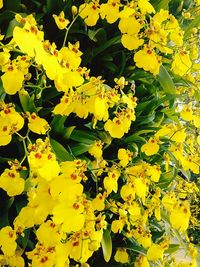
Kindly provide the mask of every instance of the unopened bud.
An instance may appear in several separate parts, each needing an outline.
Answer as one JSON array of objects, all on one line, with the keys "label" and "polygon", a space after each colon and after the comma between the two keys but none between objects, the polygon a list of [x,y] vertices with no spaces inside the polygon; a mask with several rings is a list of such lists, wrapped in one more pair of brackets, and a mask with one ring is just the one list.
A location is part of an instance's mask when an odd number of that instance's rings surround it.
[{"label": "unopened bud", "polygon": [[182,14],[185,19],[190,19],[191,17],[191,13],[189,12],[183,12]]},{"label": "unopened bud", "polygon": [[76,15],[78,11],[77,7],[73,5],[71,8],[72,14],[74,17]]},{"label": "unopened bud", "polygon": [[199,31],[198,30],[197,28],[192,28],[192,33],[195,34]]}]

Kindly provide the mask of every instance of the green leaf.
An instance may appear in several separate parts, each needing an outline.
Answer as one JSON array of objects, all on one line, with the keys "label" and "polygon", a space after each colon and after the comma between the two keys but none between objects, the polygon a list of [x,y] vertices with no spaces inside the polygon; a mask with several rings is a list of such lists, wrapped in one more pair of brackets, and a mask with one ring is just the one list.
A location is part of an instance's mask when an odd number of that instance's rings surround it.
[{"label": "green leaf", "polygon": [[184,37],[184,39],[187,39],[189,36],[191,32],[191,29],[196,27],[199,26],[200,22],[200,15],[199,15],[197,16],[196,16],[194,20],[190,21],[189,25],[188,26],[185,30]]},{"label": "green leaf", "polygon": [[71,150],[74,156],[78,156],[83,154],[88,151],[88,150],[90,147],[90,145],[81,143],[80,143],[78,144],[77,144],[73,146],[71,146]]},{"label": "green leaf", "polygon": [[146,255],[146,251],[143,247],[139,246],[133,238],[130,238],[129,240],[129,244],[128,244],[124,247],[130,250],[138,253],[144,255]]},{"label": "green leaf", "polygon": [[99,33],[103,30],[104,32],[104,29],[102,28],[97,29],[96,31],[90,30],[88,30],[88,36],[90,39],[91,40],[95,42],[99,41],[98,40],[97,37],[98,33]]},{"label": "green leaf", "polygon": [[59,8],[59,12],[61,10],[64,2],[62,1],[64,0],[48,0],[46,1],[47,5],[47,12],[51,13],[53,12],[57,13],[57,12]]},{"label": "green leaf", "polygon": [[70,126],[72,127],[68,127],[64,128],[63,133],[63,138],[68,139],[69,139],[72,133],[76,127],[77,126]]},{"label": "green leaf", "polygon": [[120,38],[120,36],[116,36],[109,40],[105,43],[99,47],[95,49],[94,50],[94,56],[95,56],[101,53],[107,49],[112,46],[120,43],[121,36]]},{"label": "green leaf", "polygon": [[121,77],[124,71],[126,64],[127,58],[126,60],[126,55],[124,51],[121,51],[121,55],[120,66],[120,70],[118,76]]},{"label": "green leaf", "polygon": [[2,81],[0,78],[0,100],[3,100],[3,102],[6,96],[6,94],[3,87]]},{"label": "green leaf", "polygon": [[119,67],[115,64],[112,62],[106,62],[106,63],[105,67],[109,69],[111,72],[116,73],[118,71]]},{"label": "green leaf", "polygon": [[112,254],[112,241],[110,233],[111,232],[107,229],[106,229],[103,234],[103,237],[101,242],[103,253],[104,258],[106,262],[109,262],[110,259]]},{"label": "green leaf", "polygon": [[89,145],[93,143],[97,140],[99,139],[91,132],[80,130],[76,130],[75,128],[71,134],[70,138],[71,140],[86,144],[90,144]]},{"label": "green leaf", "polygon": [[54,132],[60,135],[62,135],[63,134],[65,129],[64,124],[67,118],[67,116],[57,115],[55,115],[51,123],[51,127]]},{"label": "green leaf", "polygon": [[13,31],[16,26],[21,26],[21,24],[14,19],[12,20],[11,20],[8,26],[5,37],[8,38],[12,37],[13,35]]},{"label": "green leaf", "polygon": [[182,10],[184,1],[176,0],[172,0],[174,1],[170,1],[169,7],[170,13],[175,14],[177,14]]},{"label": "green leaf", "polygon": [[160,67],[160,71],[157,77],[157,78],[165,93],[175,95],[176,93],[176,89],[172,79],[165,67],[163,65]]},{"label": "green leaf", "polygon": [[14,12],[20,12],[21,10],[21,0],[6,0],[5,2],[4,0],[5,7],[6,9],[11,10]]},{"label": "green leaf", "polygon": [[57,141],[51,138],[50,137],[50,142],[53,150],[56,155],[57,159],[62,162],[63,161],[69,161],[74,160],[74,157],[65,149],[63,145],[62,145]]},{"label": "green leaf", "polygon": [[151,122],[155,119],[155,113],[151,114],[147,115],[149,116],[140,116],[136,121],[137,125],[149,124]]},{"label": "green leaf", "polygon": [[104,131],[99,131],[98,134],[101,140],[108,145],[110,145],[112,140],[112,139],[109,133]]},{"label": "green leaf", "polygon": [[0,212],[1,217],[0,224],[0,228],[1,228],[5,226],[9,225],[9,210],[12,205],[14,201],[14,197],[11,197],[11,198],[4,200],[3,201],[3,206],[1,208],[1,214]]},{"label": "green leaf", "polygon": [[128,143],[137,142],[135,143],[139,142],[142,143],[146,143],[146,139],[136,134],[133,134],[124,139],[124,143]]},{"label": "green leaf", "polygon": [[33,98],[31,98],[29,94],[27,93],[29,92],[24,93],[23,91],[19,91],[19,96],[20,102],[24,112],[30,111],[28,112],[36,112],[37,114],[37,110],[35,106]]},{"label": "green leaf", "polygon": [[155,1],[151,1],[153,5],[157,12],[158,11],[161,9],[163,9],[168,10],[169,8],[169,2],[172,0],[153,0]]},{"label": "green leaf", "polygon": [[0,157],[0,163],[6,163],[4,162],[12,161],[14,159],[8,158]]},{"label": "green leaf", "polygon": [[168,253],[166,254],[171,254],[179,250],[180,245],[178,244],[170,244],[167,250],[165,250],[165,254]]}]

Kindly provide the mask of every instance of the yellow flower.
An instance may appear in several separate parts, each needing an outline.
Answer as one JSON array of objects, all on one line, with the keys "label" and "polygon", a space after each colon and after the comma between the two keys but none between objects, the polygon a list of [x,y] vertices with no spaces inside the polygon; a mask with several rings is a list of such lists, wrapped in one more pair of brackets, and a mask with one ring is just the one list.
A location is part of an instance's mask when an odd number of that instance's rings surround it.
[{"label": "yellow flower", "polygon": [[102,150],[103,143],[100,141],[96,141],[95,143],[91,145],[88,151],[89,153],[97,159],[101,158],[102,156],[103,151]]},{"label": "yellow flower", "polygon": [[134,267],[150,267],[150,265],[148,261],[146,256],[140,255],[139,257],[138,255],[138,259],[137,257],[135,264],[134,262]]},{"label": "yellow flower", "polygon": [[28,126],[31,131],[38,134],[45,134],[49,128],[48,122],[45,119],[41,118],[34,113],[30,114],[29,112],[28,114]]},{"label": "yellow flower", "polygon": [[137,19],[133,16],[129,17],[125,17],[121,18],[118,26],[122,34],[135,35],[137,35],[142,27],[144,26],[142,25],[141,25]]},{"label": "yellow flower", "polygon": [[54,208],[52,212],[53,216],[53,222],[57,223],[55,224],[61,224],[62,222],[62,231],[69,233],[81,230],[83,228],[85,221],[85,217],[83,213],[84,209],[83,205],[81,203],[77,202],[74,203],[70,202],[64,203],[66,202],[59,202]]},{"label": "yellow flower", "polygon": [[111,24],[115,22],[119,18],[119,14],[120,0],[108,0],[106,4],[101,4],[100,9],[100,14],[102,19],[106,18],[107,22]]},{"label": "yellow flower", "polygon": [[171,140],[176,142],[179,143],[183,143],[185,140],[186,136],[185,129],[178,129],[177,127],[177,129],[173,135],[171,136]]},{"label": "yellow flower", "polygon": [[[39,55],[41,59],[44,55],[44,50],[42,42],[44,39],[44,34],[43,32],[38,30],[38,28],[34,25],[32,23],[32,25],[28,22],[26,22],[23,29],[17,26],[14,28],[13,35],[13,39],[22,52],[30,56],[30,57],[34,57]],[[36,57],[36,63],[38,59]],[[41,64],[40,62],[37,63]],[[26,17],[25,21],[27,19]]]},{"label": "yellow flower", "polygon": [[131,204],[127,206],[127,209],[130,215],[130,220],[132,224],[136,221],[141,217],[141,210],[139,204],[136,202],[134,201],[130,203]]},{"label": "yellow flower", "polygon": [[54,153],[52,153],[49,143],[49,141],[47,138],[44,142],[40,139],[37,139],[36,144],[31,147],[31,151],[28,156],[28,160],[31,172],[37,176],[44,179],[48,181],[52,180],[55,177],[57,177],[60,171],[60,167],[57,161],[56,162],[56,157]]},{"label": "yellow flower", "polygon": [[120,172],[117,170],[112,170],[108,172],[108,176],[104,178],[103,182],[104,186],[105,190],[106,188],[107,194],[110,194],[113,190],[116,193],[118,189],[118,179],[120,175]]},{"label": "yellow flower", "polygon": [[2,109],[0,112],[0,146],[2,146],[6,145],[10,142],[12,138],[12,134],[18,131],[22,128],[24,124],[24,120],[19,113],[15,111],[14,107],[13,107],[9,104],[8,104],[0,103],[1,104],[2,104]]},{"label": "yellow flower", "polygon": [[170,192],[166,194],[162,199],[162,203],[165,208],[169,211],[172,211],[173,209],[173,208],[177,202],[177,198],[176,197],[175,192]]},{"label": "yellow flower", "polygon": [[156,182],[158,182],[160,178],[161,174],[161,171],[159,166],[155,165],[153,166],[148,166],[146,172],[147,175],[150,176],[151,181]]},{"label": "yellow flower", "polygon": [[134,182],[136,195],[140,198],[141,198],[144,204],[145,200],[145,199],[148,192],[148,183],[147,179],[141,178],[135,178]]},{"label": "yellow flower", "polygon": [[122,167],[126,167],[131,159],[132,153],[128,150],[122,149],[122,148],[118,150],[118,159],[120,160],[120,164]]},{"label": "yellow flower", "polygon": [[172,68],[171,68],[174,73],[178,75],[183,76],[188,72],[192,65],[192,63],[190,59],[189,55],[187,51],[183,50],[175,54],[174,59],[172,64]]},{"label": "yellow flower", "polygon": [[106,131],[108,131],[113,138],[119,138],[123,137],[124,133],[124,130],[123,123],[120,119],[115,117],[113,120],[110,120],[110,119],[105,123],[104,127]]},{"label": "yellow flower", "polygon": [[10,143],[12,139],[12,126],[9,120],[4,120],[6,119],[1,116],[0,117],[0,146],[4,146]]},{"label": "yellow flower", "polygon": [[100,192],[92,201],[92,205],[95,211],[96,210],[100,211],[104,210],[105,206],[105,196],[103,196]]},{"label": "yellow flower", "polygon": [[137,67],[142,68],[147,71],[150,71],[152,74],[157,75],[159,72],[160,67],[161,63],[161,57],[157,55],[156,54],[152,49],[145,45],[143,49],[136,52],[134,56],[134,60],[136,64]]},{"label": "yellow flower", "polygon": [[15,254],[16,255],[11,256],[1,255],[0,262],[0,266],[5,266],[6,264],[12,267],[16,267],[14,266],[20,267],[24,267],[25,265],[23,257]]},{"label": "yellow flower", "polygon": [[144,41],[144,40],[139,38],[138,36],[139,30],[144,26],[137,21],[134,16],[130,16],[132,17],[122,17],[119,23],[119,28],[122,34],[122,36],[121,41],[124,47],[130,50],[136,49],[145,42]]},{"label": "yellow flower", "polygon": [[[66,68],[64,70],[64,68],[57,72],[57,76],[56,77],[52,77],[52,79],[55,78],[55,85],[57,90],[60,91],[67,92],[74,87],[77,87],[83,84],[84,80],[84,79],[81,74],[81,73],[77,71],[79,70],[75,70],[73,71]],[[52,71],[53,71],[53,64],[52,66]],[[75,106],[78,108],[79,106],[80,105]],[[48,60],[47,63],[48,65]],[[55,73],[55,71],[53,72],[54,73]]]},{"label": "yellow flower", "polygon": [[129,262],[129,256],[126,250],[127,249],[122,248],[118,248],[114,257],[115,261],[117,262],[124,263],[122,264],[127,263]]},{"label": "yellow flower", "polygon": [[116,78],[115,77],[114,81],[117,85],[117,87],[120,87],[118,88],[123,89],[125,85],[128,85],[128,81],[125,80],[125,77],[121,76],[123,77],[118,78],[120,79]]},{"label": "yellow flower", "polygon": [[141,13],[145,14],[147,13],[151,14],[149,13],[155,13],[155,9],[154,8],[149,2],[149,0],[138,0],[138,6],[140,9]]},{"label": "yellow flower", "polygon": [[194,125],[196,128],[200,128],[200,122],[199,117],[200,117],[197,113],[196,115],[193,115],[193,121]]},{"label": "yellow flower", "polygon": [[109,119],[105,124],[104,127],[106,131],[108,131],[113,138],[121,138],[126,132],[127,134],[131,125],[131,121],[134,121],[136,117],[135,118],[134,110],[129,108],[128,108],[116,114],[118,115],[112,120]]},{"label": "yellow flower", "polygon": [[155,138],[150,138],[146,144],[142,145],[141,150],[143,152],[148,156],[154,155],[155,154],[159,151],[159,147],[158,142]]},{"label": "yellow flower", "polygon": [[12,197],[18,195],[19,195],[23,192],[24,188],[24,186],[25,182],[23,178],[21,178],[20,174],[14,167],[10,169],[5,169],[3,173],[1,174],[0,179],[0,188],[1,188],[6,191],[9,196]]},{"label": "yellow flower", "polygon": [[5,49],[4,48],[3,52],[0,52],[0,65],[3,66],[7,64],[8,62],[9,64],[10,55],[9,50]]},{"label": "yellow flower", "polygon": [[193,118],[193,112],[192,108],[188,106],[184,106],[181,112],[180,113],[181,118],[185,120],[185,121],[189,121],[193,120],[194,116]]},{"label": "yellow flower", "polygon": [[7,94],[12,95],[16,94],[22,87],[24,79],[24,73],[16,68],[17,67],[10,66],[8,69],[1,77],[4,89]]},{"label": "yellow flower", "polygon": [[58,28],[61,30],[65,29],[69,23],[69,20],[65,19],[65,15],[63,11],[62,10],[58,16],[57,15],[53,15],[53,17]]},{"label": "yellow flower", "polygon": [[173,228],[178,230],[182,232],[185,232],[187,229],[189,225],[189,222],[191,214],[190,209],[189,202],[187,201],[179,201],[173,208],[170,213],[170,222]]},{"label": "yellow flower", "polygon": [[44,246],[53,247],[59,242],[62,237],[61,238],[61,234],[59,230],[60,226],[54,224],[52,221],[48,220],[49,221],[45,222],[42,224],[40,226],[37,230],[36,233],[37,238],[40,243],[46,245]]},{"label": "yellow flower", "polygon": [[9,256],[13,256],[17,247],[17,243],[15,241],[17,237],[15,231],[9,226],[5,226],[7,227],[3,227],[0,231],[0,243],[1,249],[4,254],[4,255]]},{"label": "yellow flower", "polygon": [[135,35],[123,34],[121,38],[121,42],[123,46],[129,50],[133,50],[138,48],[139,46],[143,45],[144,41],[144,40],[139,38],[135,33]]},{"label": "yellow flower", "polygon": [[82,53],[79,49],[80,44],[77,41],[75,44],[71,44],[69,41],[68,46],[69,47],[62,47],[59,51],[62,57],[64,67],[65,66],[67,66],[67,68],[77,70],[80,65],[81,61],[81,57]]},{"label": "yellow flower", "polygon": [[123,185],[120,191],[120,194],[122,198],[124,201],[131,200],[135,199],[135,195],[136,191],[135,191],[136,189],[133,183],[129,183],[124,185]]},{"label": "yellow flower", "polygon": [[95,98],[94,103],[94,109],[93,113],[96,119],[99,120],[104,120],[104,121],[108,119],[109,116],[108,111],[108,103],[107,103],[108,101],[106,97],[103,97],[99,96]]},{"label": "yellow flower", "polygon": [[163,260],[164,249],[158,244],[152,244],[150,248],[148,249],[147,254],[147,259],[150,261],[155,261],[159,259]]},{"label": "yellow flower", "polygon": [[97,0],[93,1],[89,2],[91,3],[87,3],[80,5],[79,10],[80,17],[84,19],[84,21],[88,26],[92,26],[96,25],[97,22],[99,18],[99,14],[100,8],[99,1],[95,1]]},{"label": "yellow flower", "polygon": [[3,8],[3,0],[0,0],[0,9]]},{"label": "yellow flower", "polygon": [[122,230],[124,226],[124,224],[123,220],[113,220],[111,225],[111,229],[113,233],[118,233],[119,231],[119,234]]},{"label": "yellow flower", "polygon": [[139,227],[133,231],[133,236],[137,241],[140,244],[146,249],[150,247],[152,243],[151,236],[150,232],[147,230],[142,229],[139,225]]}]

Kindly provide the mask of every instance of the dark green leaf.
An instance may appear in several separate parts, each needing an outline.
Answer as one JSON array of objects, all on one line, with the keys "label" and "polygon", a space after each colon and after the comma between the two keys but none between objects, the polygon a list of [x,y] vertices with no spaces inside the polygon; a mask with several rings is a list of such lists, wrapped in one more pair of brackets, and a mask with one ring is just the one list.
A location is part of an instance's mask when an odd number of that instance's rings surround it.
[{"label": "dark green leaf", "polygon": [[63,161],[69,161],[74,160],[74,157],[67,151],[63,145],[62,145],[57,141],[51,138],[50,137],[50,142],[53,150],[56,155],[57,159],[62,162]]},{"label": "dark green leaf", "polygon": [[70,126],[72,127],[68,127],[64,128],[63,133],[63,138],[65,139],[69,139],[72,133],[76,127],[77,126]]},{"label": "dark green leaf", "polygon": [[88,150],[90,147],[90,145],[86,144],[85,144],[79,143],[81,144],[77,144],[73,146],[71,146],[71,150],[74,156],[78,156],[83,154],[88,151]]},{"label": "dark green leaf", "polygon": [[135,142],[138,143],[136,142],[146,143],[146,139],[136,134],[133,134],[124,139],[124,143],[130,143]]},{"label": "dark green leaf", "polygon": [[86,131],[78,130],[75,129],[71,134],[70,138],[71,140],[86,144],[90,144],[89,145],[93,143],[97,140],[99,139],[91,132]]},{"label": "dark green leaf", "polygon": [[185,28],[184,39],[187,39],[191,33],[191,30],[196,27],[199,26],[200,22],[200,15],[197,16],[193,19],[195,20],[190,21],[190,22],[186,29]]},{"label": "dark green leaf", "polygon": [[0,78],[0,100],[3,100],[4,101],[6,94],[3,87],[2,81]]},{"label": "dark green leaf", "polygon": [[0,163],[4,163],[12,160],[13,159],[9,158],[0,157]]},{"label": "dark green leaf", "polygon": [[64,124],[67,118],[67,116],[57,115],[55,115],[51,123],[51,127],[54,132],[60,135],[64,134],[65,129]]},{"label": "dark green leaf", "polygon": [[112,46],[120,43],[121,36],[120,38],[120,36],[116,36],[109,40],[105,43],[99,47],[94,50],[94,56],[95,56],[101,53],[107,49]]},{"label": "dark green leaf", "polygon": [[4,0],[5,7],[6,9],[11,10],[15,12],[20,12],[21,10],[21,0],[6,0],[5,2]]},{"label": "dark green leaf", "polygon": [[26,111],[32,112],[36,112],[37,114],[37,110],[34,103],[34,99],[31,97],[30,96],[28,93],[28,92],[19,91],[19,96],[20,102],[22,106],[24,112],[28,112]]},{"label": "dark green leaf", "polygon": [[157,78],[165,93],[175,95],[176,93],[176,89],[172,79],[165,67],[163,65],[160,67],[160,71],[157,77]]},{"label": "dark green leaf", "polygon": [[11,20],[8,26],[5,37],[8,38],[12,37],[14,28],[17,26],[21,26],[21,24],[14,19],[12,20]]},{"label": "dark green leaf", "polygon": [[97,37],[98,33],[102,31],[102,30],[105,31],[101,28],[98,29],[94,31],[95,30],[88,30],[88,36],[90,39],[91,40],[95,42],[99,41],[98,40]]},{"label": "dark green leaf", "polygon": [[169,5],[170,0],[162,0],[158,1],[155,1],[158,3],[153,6],[157,9],[155,10],[159,11],[161,9],[168,10],[169,8],[168,3]]},{"label": "dark green leaf", "polygon": [[62,11],[63,2],[64,4],[63,0],[47,0],[47,12],[50,13],[54,12],[56,13],[60,11],[61,9]]}]

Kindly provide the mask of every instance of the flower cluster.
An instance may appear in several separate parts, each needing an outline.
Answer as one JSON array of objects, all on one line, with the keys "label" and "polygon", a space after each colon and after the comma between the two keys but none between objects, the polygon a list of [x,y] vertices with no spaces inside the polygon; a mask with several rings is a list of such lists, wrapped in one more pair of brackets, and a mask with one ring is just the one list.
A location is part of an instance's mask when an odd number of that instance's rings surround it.
[{"label": "flower cluster", "polygon": [[[13,19],[7,31],[2,28],[0,39],[0,189],[5,206],[0,224],[0,266],[20,267],[27,266],[34,267],[103,266],[106,260],[112,267],[122,265],[138,267],[163,266],[168,267],[199,266],[198,247],[194,245],[187,231],[199,226],[198,222],[200,193],[197,182],[200,171],[200,114],[199,103],[200,75],[198,34],[199,29],[195,17],[199,13],[200,1],[193,1],[187,7],[180,4],[173,13],[173,0],[168,6],[162,1],[154,5],[148,0],[139,0],[129,1],[111,0],[105,1],[95,0],[72,4],[63,2],[58,10],[54,10],[52,0],[46,4],[33,0],[42,14],[37,15],[13,12]],[[56,35],[48,35],[48,19]],[[0,0],[0,8],[5,12],[9,5]],[[185,259],[178,256],[182,250],[186,255]]]}]

